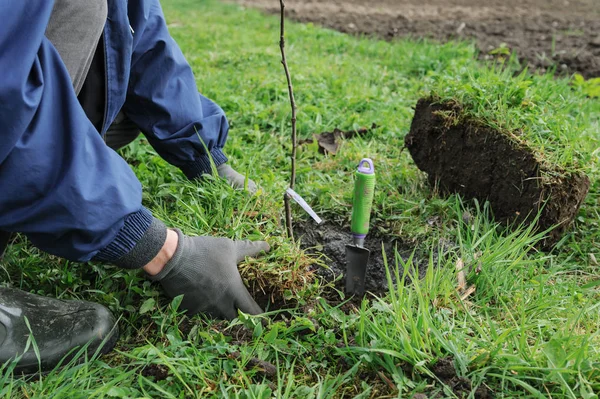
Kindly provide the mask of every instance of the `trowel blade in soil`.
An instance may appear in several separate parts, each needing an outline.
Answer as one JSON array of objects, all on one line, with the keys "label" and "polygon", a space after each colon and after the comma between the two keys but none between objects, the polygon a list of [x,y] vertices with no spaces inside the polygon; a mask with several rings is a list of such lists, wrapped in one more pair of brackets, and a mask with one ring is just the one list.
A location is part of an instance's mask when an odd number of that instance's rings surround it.
[{"label": "trowel blade in soil", "polygon": [[366,271],[370,253],[368,249],[354,245],[346,245],[346,258],[347,262],[345,290],[347,294],[362,296],[365,291],[365,283]]}]

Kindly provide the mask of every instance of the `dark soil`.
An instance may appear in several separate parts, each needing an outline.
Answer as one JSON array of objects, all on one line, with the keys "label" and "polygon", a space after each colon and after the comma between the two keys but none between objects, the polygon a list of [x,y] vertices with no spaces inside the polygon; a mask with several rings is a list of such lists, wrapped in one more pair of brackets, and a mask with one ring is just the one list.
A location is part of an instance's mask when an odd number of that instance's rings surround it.
[{"label": "dark soil", "polygon": [[[530,221],[543,206],[538,225],[543,230],[560,224],[542,244],[546,247],[551,247],[559,240],[575,216],[588,191],[590,182],[586,175],[579,173],[567,173],[558,167],[540,163],[530,149],[510,138],[507,133],[500,132],[464,115],[460,106],[454,103],[438,104],[431,99],[420,99],[417,105],[409,134],[405,137],[405,143],[419,169],[427,173],[431,184],[438,185],[443,192],[458,193],[468,199],[476,198],[482,201],[489,200],[496,220],[510,222]],[[564,176],[550,179],[542,176]],[[454,119],[448,124],[448,114]]]},{"label": "dark soil", "polygon": [[[473,391],[472,382],[467,378],[458,376],[454,364],[452,357],[446,357],[439,360],[429,368],[436,376],[440,380],[446,385],[450,387],[459,398],[465,398]],[[484,399],[493,398],[494,394],[489,388],[484,385],[480,385],[475,389],[474,398],[479,399]]]},{"label": "dark soil", "polygon": [[[271,363],[257,358],[253,357],[249,359],[246,365],[246,370],[255,370],[259,373],[265,376],[270,377],[275,377],[277,374],[277,367]],[[229,353],[228,357],[238,360],[242,358],[241,354],[236,351]]]},{"label": "dark soil", "polygon": [[[477,44],[482,59],[492,58],[491,51],[504,45],[511,51],[515,51],[523,65],[544,71],[551,66],[555,66],[559,72],[578,72],[589,78],[600,76],[600,0],[444,0],[374,0],[367,2],[363,0],[298,0],[286,2],[289,17],[300,22],[311,22],[346,33],[372,35],[388,40],[400,37],[425,37],[443,41],[454,39],[474,40]],[[279,13],[279,2],[270,0],[230,0],[248,6],[257,7],[272,13]]]},{"label": "dark soil", "polygon": [[153,377],[155,381],[161,381],[166,379],[169,375],[169,370],[167,366],[160,364],[150,364],[142,369],[141,374],[145,377]]},{"label": "dark soil", "polygon": [[229,328],[229,323],[223,322],[216,326],[224,335],[227,335],[233,338],[232,343],[234,345],[242,345],[247,344],[253,341],[253,332],[249,329],[243,325],[234,325]]},{"label": "dark soil", "polygon": [[[322,257],[323,262],[328,268],[316,266],[316,274],[328,282],[335,282],[336,289],[344,290],[345,284],[344,278],[346,269],[346,245],[351,244],[352,240],[349,227],[325,223],[318,226],[312,224],[301,225],[296,228],[296,235],[304,249],[318,257]],[[371,233],[366,239],[365,247],[370,250],[370,254],[365,283],[365,290],[379,296],[388,292],[388,285],[382,249],[382,244],[384,249],[390,269],[394,274],[395,260],[395,249],[405,261],[413,250],[400,240],[393,238],[383,238]],[[425,272],[425,266],[418,272],[422,276]]]}]

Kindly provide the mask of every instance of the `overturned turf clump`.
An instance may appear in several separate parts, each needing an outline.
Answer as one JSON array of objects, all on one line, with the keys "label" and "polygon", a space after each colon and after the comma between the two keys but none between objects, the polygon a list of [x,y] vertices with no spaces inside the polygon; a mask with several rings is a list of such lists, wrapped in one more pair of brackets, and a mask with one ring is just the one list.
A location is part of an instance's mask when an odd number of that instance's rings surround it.
[{"label": "overturned turf clump", "polygon": [[544,230],[557,225],[549,234],[547,239],[542,243],[544,247],[550,247],[558,241],[574,218],[588,191],[590,183],[588,178],[584,173],[567,171],[562,167],[548,164],[521,140],[518,133],[499,131],[466,114],[460,105],[452,101],[439,103],[433,98],[419,100],[409,134],[405,137],[405,143],[419,169],[427,173],[431,185],[438,185],[441,190],[448,193],[458,193],[467,198],[490,202],[496,219],[505,222],[531,222],[541,209],[538,227]]}]

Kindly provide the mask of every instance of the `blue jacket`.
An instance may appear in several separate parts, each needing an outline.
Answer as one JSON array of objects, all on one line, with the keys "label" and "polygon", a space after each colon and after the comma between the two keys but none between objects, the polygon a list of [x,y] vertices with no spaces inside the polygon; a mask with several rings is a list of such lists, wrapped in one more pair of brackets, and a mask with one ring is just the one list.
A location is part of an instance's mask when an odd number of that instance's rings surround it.
[{"label": "blue jacket", "polygon": [[0,1],[0,163],[0,230],[24,232],[34,245],[45,251],[71,260],[86,261],[92,258],[109,262],[127,254],[144,234],[153,219],[151,213],[141,205],[141,185],[125,161],[105,145],[102,137],[121,108],[136,123],[160,155],[192,178],[210,170],[209,156],[204,149],[205,144],[217,166],[227,160],[222,151],[228,133],[228,123],[221,108],[198,93],[191,69],[180,50],[168,32],[158,0],[108,0],[108,17],[104,32],[106,72],[106,97],[104,121],[100,133],[91,123],[77,99],[69,75],[56,49],[44,35],[53,7],[53,1]]}]

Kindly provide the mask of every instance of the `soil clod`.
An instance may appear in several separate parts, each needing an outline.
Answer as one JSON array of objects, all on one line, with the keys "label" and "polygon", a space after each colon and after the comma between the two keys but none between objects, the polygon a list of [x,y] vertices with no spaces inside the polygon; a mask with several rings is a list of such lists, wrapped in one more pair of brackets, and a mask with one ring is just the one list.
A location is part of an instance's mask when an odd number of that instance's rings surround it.
[{"label": "soil clod", "polygon": [[154,377],[155,381],[161,381],[166,379],[169,375],[169,370],[167,366],[160,364],[150,364],[142,369],[141,374],[145,377]]},{"label": "soil clod", "polygon": [[[578,172],[568,172],[555,165],[549,165],[538,160],[533,150],[504,132],[494,129],[471,117],[465,116],[464,111],[459,104],[453,102],[439,103],[433,98],[419,100],[409,134],[405,137],[405,144],[419,169],[427,173],[431,185],[438,185],[443,192],[461,194],[464,198],[490,202],[496,220],[506,222],[531,222],[541,210],[538,226],[542,231],[558,224],[541,246],[548,248],[557,243],[575,216],[588,191],[590,183],[588,176]],[[453,123],[448,122],[449,114]]]},{"label": "soil clod", "polygon": [[[246,367],[247,370],[255,370],[268,377],[272,377],[277,375],[277,367],[271,363],[257,358],[253,357],[248,360]],[[239,352],[235,351],[229,354],[229,357],[233,359],[240,360],[242,359],[242,355]]]},{"label": "soil clod", "polygon": [[[472,381],[465,377],[458,376],[452,357],[443,357],[445,358],[438,359],[437,362],[430,367],[431,371],[446,385],[449,386],[458,397],[466,397],[473,392]],[[474,397],[477,399],[487,399],[493,397],[493,393],[486,385],[481,385],[475,388]]]},{"label": "soil clod", "polygon": [[451,357],[440,358],[431,368],[431,371],[438,377],[443,380],[447,380],[456,377],[456,372],[453,361]]}]

